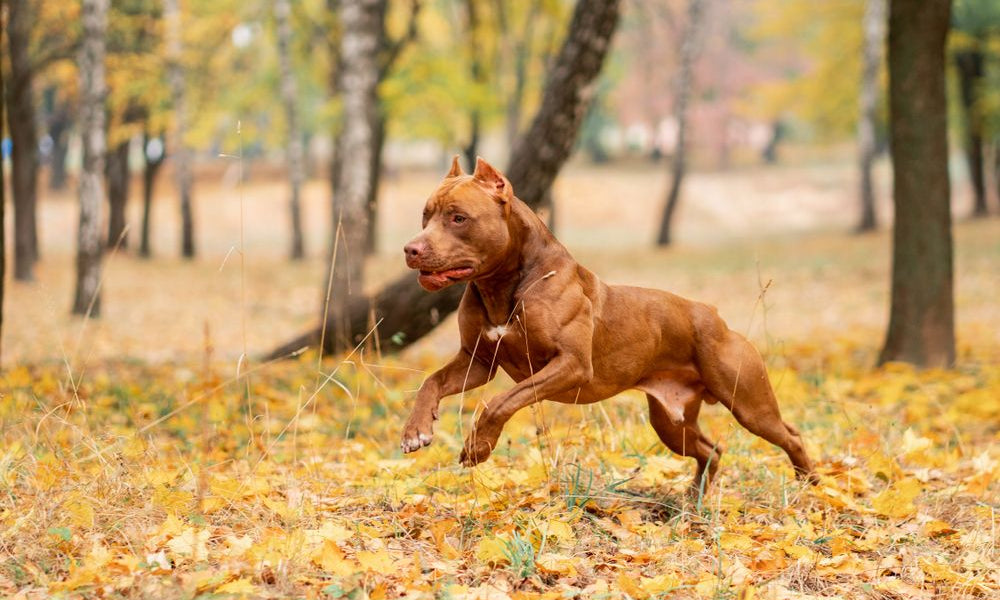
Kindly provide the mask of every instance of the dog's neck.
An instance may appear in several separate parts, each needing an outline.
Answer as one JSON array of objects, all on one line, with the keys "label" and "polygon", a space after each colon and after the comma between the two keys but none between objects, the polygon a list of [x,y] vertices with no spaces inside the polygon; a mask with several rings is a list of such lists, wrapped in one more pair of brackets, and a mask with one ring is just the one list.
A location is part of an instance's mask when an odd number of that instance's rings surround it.
[{"label": "dog's neck", "polygon": [[[546,277],[563,258],[569,258],[568,252],[555,238],[542,221],[529,206],[519,199],[514,197],[508,222],[510,236],[509,251],[500,263],[485,276],[472,282],[487,313],[487,318],[495,325],[505,325],[511,318],[523,293],[536,282]],[[553,251],[553,246],[557,247],[559,251]]]}]

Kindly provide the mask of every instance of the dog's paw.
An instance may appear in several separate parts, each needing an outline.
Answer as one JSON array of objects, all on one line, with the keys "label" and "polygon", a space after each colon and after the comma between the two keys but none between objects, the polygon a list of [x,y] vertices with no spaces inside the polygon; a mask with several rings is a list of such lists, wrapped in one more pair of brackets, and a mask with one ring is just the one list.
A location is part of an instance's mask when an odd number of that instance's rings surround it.
[{"label": "dog's paw", "polygon": [[474,433],[465,443],[459,460],[462,465],[466,467],[472,467],[486,460],[491,453],[494,446],[484,439],[476,439]]},{"label": "dog's paw", "polygon": [[410,420],[404,428],[400,447],[404,453],[410,453],[429,445],[433,439],[433,435],[431,421],[423,425]]}]

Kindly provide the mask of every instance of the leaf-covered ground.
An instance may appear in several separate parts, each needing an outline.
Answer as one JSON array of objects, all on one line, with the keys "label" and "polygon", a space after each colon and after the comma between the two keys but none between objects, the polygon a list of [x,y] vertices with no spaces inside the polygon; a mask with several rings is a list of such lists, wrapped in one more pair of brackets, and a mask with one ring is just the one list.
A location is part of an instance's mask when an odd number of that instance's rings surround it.
[{"label": "leaf-covered ground", "polygon": [[[704,425],[726,448],[717,486],[698,501],[684,498],[693,465],[667,452],[646,422],[644,400],[631,394],[588,408],[547,405],[523,412],[508,426],[499,449],[485,465],[468,471],[456,465],[463,433],[472,412],[503,383],[446,403],[433,446],[411,456],[402,456],[396,443],[412,392],[424,376],[412,365],[355,354],[318,365],[315,355],[287,364],[246,366],[238,376],[210,364],[189,369],[108,363],[72,374],[62,365],[19,367],[2,376],[0,407],[0,594],[33,598],[51,595],[146,598],[182,598],[222,596],[336,598],[987,598],[1000,593],[997,547],[1000,398],[1000,370],[994,357],[967,354],[956,371],[915,372],[902,366],[868,369],[869,348],[843,339],[827,348],[792,347],[771,371],[787,418],[799,425],[823,476],[815,488],[798,483],[781,451],[742,431],[722,407],[706,407]],[[416,365],[429,369],[441,359],[429,354]]]}]

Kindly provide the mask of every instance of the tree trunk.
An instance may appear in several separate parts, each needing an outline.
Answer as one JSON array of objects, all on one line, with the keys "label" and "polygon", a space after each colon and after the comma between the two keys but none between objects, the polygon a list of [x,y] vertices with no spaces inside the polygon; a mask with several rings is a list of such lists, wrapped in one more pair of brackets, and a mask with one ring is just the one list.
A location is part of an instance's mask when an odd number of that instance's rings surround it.
[{"label": "tree trunk", "polygon": [[343,105],[342,126],[338,142],[339,164],[336,177],[333,205],[333,243],[330,250],[331,260],[326,302],[327,333],[334,347],[351,347],[357,341],[353,335],[352,316],[349,308],[353,296],[362,296],[364,252],[374,150],[378,136],[377,85],[379,78],[377,55],[385,3],[380,0],[343,0],[339,6],[342,29],[339,81]]},{"label": "tree trunk", "polygon": [[[139,255],[144,258],[148,258],[152,256],[150,240],[152,203],[155,180],[160,168],[164,162],[165,154],[161,137],[150,138],[147,130],[143,138],[143,153],[145,161],[143,175],[143,206],[141,232]],[[152,140],[160,140],[159,145],[151,144]]]},{"label": "tree trunk", "polygon": [[875,230],[877,224],[875,206],[875,194],[873,184],[873,167],[876,155],[876,131],[879,84],[879,71],[881,66],[883,46],[885,41],[886,7],[886,0],[867,0],[863,22],[864,37],[863,48],[863,66],[859,105],[858,141],[859,149],[861,216],[855,231],[859,233]]},{"label": "tree trunk", "polygon": [[[3,337],[4,305],[6,273],[6,191],[5,170],[0,159],[0,367],[2,367],[2,341]],[[6,82],[3,69],[3,61],[0,61],[0,130],[5,116]],[[0,28],[0,48],[3,47],[5,28]]]},{"label": "tree trunk", "polygon": [[291,61],[292,28],[290,22],[291,7],[289,0],[275,0],[274,7],[279,58],[282,100],[285,106],[288,138],[287,151],[287,161],[290,185],[290,197],[289,206],[291,226],[291,238],[290,259],[299,260],[304,259],[304,246],[301,211],[301,188],[305,179],[303,139],[299,124],[298,95],[297,87]]},{"label": "tree trunk", "polygon": [[130,177],[128,163],[130,140],[125,140],[117,145],[112,151],[107,153],[106,173],[108,186],[109,212],[107,247],[112,248],[118,247],[127,248],[126,228],[126,217],[125,213],[128,199]]},{"label": "tree trunk", "polygon": [[36,215],[37,201],[38,144],[33,93],[34,74],[29,53],[30,35],[33,18],[30,2],[8,2],[7,36],[11,69],[10,87],[7,91],[7,119],[12,142],[12,185],[14,216],[14,279],[22,281],[34,280],[34,266],[39,258]]},{"label": "tree trunk", "polygon": [[780,118],[773,120],[771,127],[771,135],[761,154],[762,158],[766,164],[773,165],[777,163],[777,152],[778,146],[784,134],[784,126]]},{"label": "tree trunk", "polygon": [[965,123],[964,140],[964,147],[969,167],[970,178],[974,194],[974,204],[973,217],[983,217],[988,214],[984,170],[983,133],[983,118],[977,105],[978,91],[983,84],[984,74],[984,55],[977,42],[976,48],[956,52],[955,60],[959,82],[962,111]]},{"label": "tree trunk", "polygon": [[[568,34],[547,78],[541,106],[530,127],[515,145],[506,174],[519,198],[536,208],[551,186],[559,170],[571,153],[579,127],[592,94],[594,81],[600,72],[619,16],[619,0],[579,0],[575,8]],[[369,315],[382,320],[376,333],[384,350],[400,349],[420,339],[457,308],[465,286],[453,286],[432,295],[424,291],[413,274],[405,273],[370,298],[357,294],[352,297],[347,312],[352,326],[350,339],[357,340],[367,334],[370,327]],[[346,347],[335,343],[339,338],[328,321],[326,334],[321,328],[314,329],[273,350],[268,356],[272,359],[289,356],[307,347],[321,343],[325,352],[339,351]]]},{"label": "tree trunk", "polygon": [[366,218],[367,230],[365,240],[365,256],[371,256],[377,251],[378,237],[378,193],[382,172],[382,158],[386,137],[386,118],[382,110],[380,101],[377,120],[375,124],[375,139],[371,161],[369,199],[366,205]]},{"label": "tree trunk", "polygon": [[993,145],[994,173],[996,196],[1000,202],[1000,135],[998,133]]},{"label": "tree trunk", "polygon": [[698,41],[703,13],[703,0],[688,0],[687,21],[681,43],[680,54],[680,67],[675,94],[675,116],[678,126],[677,142],[671,162],[671,184],[669,189],[657,239],[657,246],[670,246],[672,221],[680,196],[681,187],[686,168],[686,143],[688,124],[687,113],[693,82],[693,69],[698,50]]},{"label": "tree trunk", "polygon": [[[477,7],[477,0],[465,0],[467,36],[470,64],[470,75],[473,85],[477,88],[485,85],[482,63],[480,57],[482,49],[479,45],[479,19]],[[463,150],[467,165],[475,165],[477,156],[481,132],[481,113],[479,105],[479,93],[477,93],[475,101],[471,103],[469,118],[470,133],[468,143]]]},{"label": "tree trunk", "polygon": [[519,133],[527,78],[527,70],[533,38],[533,28],[541,7],[540,0],[533,0],[526,14],[523,26],[517,29],[520,33],[519,37],[513,38],[514,29],[510,25],[507,16],[507,0],[495,0],[495,8],[498,19],[503,54],[513,61],[514,88],[508,95],[505,110],[505,130],[508,147],[512,149]]},{"label": "tree trunk", "polygon": [[180,195],[181,224],[182,228],[182,257],[189,259],[195,257],[194,229],[192,207],[192,182],[191,153],[185,141],[187,126],[187,104],[184,69],[182,63],[182,18],[179,0],[164,0],[164,17],[166,28],[168,71],[174,113],[173,154],[176,185]]},{"label": "tree trunk", "polygon": [[890,322],[879,362],[904,361],[923,367],[949,367],[955,360],[952,245],[945,91],[945,42],[949,28],[950,0],[891,0],[889,20],[889,81],[890,127],[893,167],[893,199],[895,211]]},{"label": "tree trunk", "polygon": [[104,198],[102,179],[104,173],[105,145],[105,111],[104,102],[106,93],[105,70],[105,37],[109,0],[83,0],[81,11],[83,37],[78,62],[80,77],[81,103],[81,126],[83,141],[83,161],[79,187],[80,215],[78,235],[76,292],[72,310],[73,314],[99,316],[102,251],[101,224],[101,209]]},{"label": "tree trunk", "polygon": [[53,144],[50,159],[49,190],[58,191],[65,189],[67,178],[66,160],[68,152],[69,133],[72,126],[72,114],[67,102],[55,102],[48,126],[49,132]]}]

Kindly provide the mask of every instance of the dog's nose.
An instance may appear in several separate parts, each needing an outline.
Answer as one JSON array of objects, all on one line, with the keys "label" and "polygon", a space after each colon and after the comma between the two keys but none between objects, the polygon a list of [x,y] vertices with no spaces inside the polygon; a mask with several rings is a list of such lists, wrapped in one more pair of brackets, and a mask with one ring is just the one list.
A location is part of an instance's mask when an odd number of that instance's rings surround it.
[{"label": "dog's nose", "polygon": [[413,259],[417,258],[426,251],[426,245],[421,242],[416,241],[412,241],[404,246],[404,253],[407,259]]}]

